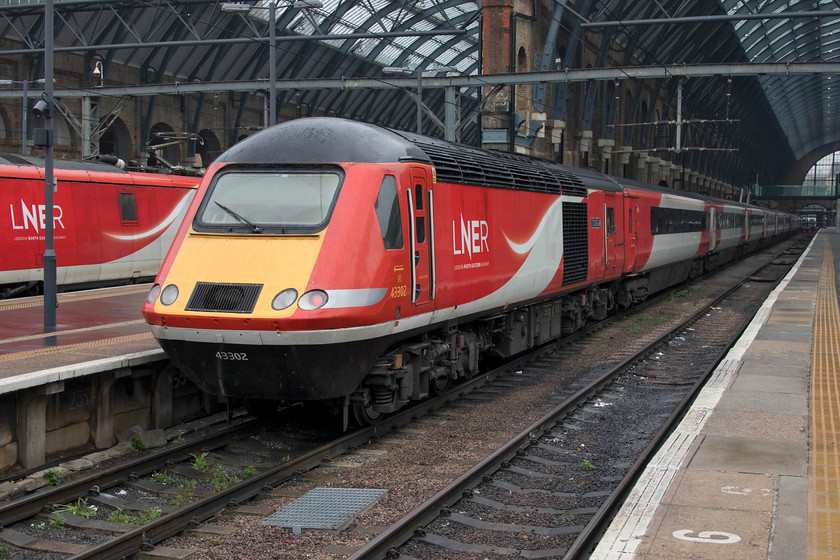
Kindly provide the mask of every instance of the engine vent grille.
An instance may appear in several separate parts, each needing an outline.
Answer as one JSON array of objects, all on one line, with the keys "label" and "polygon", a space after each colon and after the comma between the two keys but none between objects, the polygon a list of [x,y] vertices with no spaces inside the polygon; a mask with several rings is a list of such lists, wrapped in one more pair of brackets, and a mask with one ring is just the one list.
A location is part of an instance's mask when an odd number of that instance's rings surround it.
[{"label": "engine vent grille", "polygon": [[427,154],[435,167],[438,181],[460,184],[524,190],[586,197],[587,191],[580,178],[557,165],[544,161],[517,154],[501,152],[491,152],[454,144],[429,142],[418,138],[410,139]]},{"label": "engine vent grille", "polygon": [[588,270],[588,239],[587,216],[587,205],[583,203],[563,202],[563,247],[564,255],[563,286],[586,281]]},{"label": "engine vent grille", "polygon": [[243,313],[248,313],[252,312],[263,286],[259,284],[242,284],[198,282],[185,309],[191,311]]}]

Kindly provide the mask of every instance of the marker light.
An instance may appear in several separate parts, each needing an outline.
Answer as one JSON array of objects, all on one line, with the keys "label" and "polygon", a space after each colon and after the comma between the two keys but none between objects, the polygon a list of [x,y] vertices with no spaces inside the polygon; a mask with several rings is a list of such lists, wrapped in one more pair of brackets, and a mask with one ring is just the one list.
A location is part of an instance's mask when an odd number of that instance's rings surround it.
[{"label": "marker light", "polygon": [[168,306],[175,302],[179,295],[179,291],[176,285],[170,284],[164,288],[161,294],[160,300],[162,304]]},{"label": "marker light", "polygon": [[299,308],[305,310],[315,310],[323,306],[327,303],[328,299],[326,292],[319,290],[313,290],[304,294],[300,299],[298,303]]},{"label": "marker light", "polygon": [[158,298],[161,292],[161,286],[158,284],[154,284],[149,293],[146,299],[146,303],[153,304]]},{"label": "marker light", "polygon": [[272,309],[279,311],[287,308],[293,304],[297,300],[298,294],[297,290],[292,288],[288,288],[277,294],[272,301],[271,305]]}]

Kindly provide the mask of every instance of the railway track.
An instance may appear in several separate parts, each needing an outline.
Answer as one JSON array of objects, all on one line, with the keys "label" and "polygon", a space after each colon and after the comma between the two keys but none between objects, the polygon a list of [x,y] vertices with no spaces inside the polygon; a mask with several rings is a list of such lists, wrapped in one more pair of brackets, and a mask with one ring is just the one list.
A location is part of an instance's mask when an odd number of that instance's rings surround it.
[{"label": "railway track", "polygon": [[[530,369],[551,369],[577,351],[578,341],[586,337],[581,335],[537,352],[544,357],[533,366],[534,355],[527,356],[481,376],[447,393],[387,419],[382,424],[319,443],[316,437],[294,443],[283,442],[275,452],[256,457],[246,450],[219,452],[233,440],[238,442],[269,437],[253,421],[242,422],[217,434],[211,439],[201,439],[175,446],[161,453],[151,453],[134,462],[101,472],[0,507],[0,539],[17,546],[30,546],[39,539],[38,558],[51,553],[73,554],[73,558],[122,558],[163,541],[216,515],[220,510],[244,504],[256,496],[305,473],[329,460],[362,446],[451,403],[492,399],[496,393],[507,391],[509,387],[531,383],[543,374]],[[193,468],[197,458],[210,453],[241,458],[218,463],[229,481],[239,477],[241,481],[205,494],[199,491],[199,486],[207,486],[213,475],[200,475]],[[102,510],[127,512],[126,517],[137,519],[144,511],[157,510],[156,516],[139,525],[88,519],[74,513],[80,511],[79,504],[97,504]],[[53,526],[87,535],[94,531],[99,535],[95,538],[65,537],[66,541],[51,543],[20,532],[15,526]],[[373,541],[357,557],[380,557],[382,550],[391,550],[415,528],[391,528]],[[459,485],[471,481],[471,507],[479,503],[476,483],[511,459],[488,458],[480,463],[487,469],[479,474],[464,474]],[[549,420],[542,419],[522,433],[518,442],[510,442],[502,448],[510,452],[536,440],[538,434],[548,430]],[[564,406],[587,412],[587,407],[580,408],[580,399],[608,381],[590,380],[577,381],[586,387],[570,384],[566,390],[578,393],[577,404]],[[592,506],[554,513],[574,528],[581,515],[591,515]],[[558,461],[578,466],[588,460],[597,474],[602,473],[605,462],[589,453],[587,459]],[[386,544],[375,544],[392,532],[400,538]],[[122,492],[141,497],[134,503],[120,496]],[[612,404],[598,408],[599,412],[619,410]],[[599,330],[624,319],[618,318],[597,326]],[[190,489],[189,477],[202,481]],[[582,426],[588,422],[584,416],[577,423]],[[633,313],[644,313],[645,307],[639,307]],[[461,489],[451,495],[460,495],[467,490]],[[550,437],[559,438],[555,428]],[[154,504],[144,510],[140,505]],[[668,383],[660,379],[654,385]],[[628,348],[624,354],[635,353]]]},{"label": "railway track", "polygon": [[[491,455],[372,540],[350,557],[354,560],[389,558],[498,558],[508,557],[578,559],[587,556],[651,457],[675,427],[727,351],[736,342],[758,308],[789,266],[768,272],[768,263],[698,312],[603,373],[597,375]],[[756,281],[769,282],[766,289],[751,289]],[[665,411],[649,406],[652,402],[669,404]]]}]

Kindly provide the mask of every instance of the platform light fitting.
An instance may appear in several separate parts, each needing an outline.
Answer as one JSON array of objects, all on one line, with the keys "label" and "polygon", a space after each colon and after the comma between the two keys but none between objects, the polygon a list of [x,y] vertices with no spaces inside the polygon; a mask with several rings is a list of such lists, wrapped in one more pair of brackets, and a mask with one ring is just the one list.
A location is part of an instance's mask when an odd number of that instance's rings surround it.
[{"label": "platform light fitting", "polygon": [[240,3],[224,3],[221,5],[221,9],[223,12],[236,13],[245,13],[249,12],[252,8],[252,6],[246,4]]},{"label": "platform light fitting", "polygon": [[[254,9],[264,9],[264,6],[255,6],[239,2],[226,2],[221,5],[221,10],[224,12],[235,13],[247,13]],[[277,6],[291,5],[290,6],[297,9],[317,9],[323,7],[323,2],[319,0],[300,0],[285,4],[276,3]]]}]

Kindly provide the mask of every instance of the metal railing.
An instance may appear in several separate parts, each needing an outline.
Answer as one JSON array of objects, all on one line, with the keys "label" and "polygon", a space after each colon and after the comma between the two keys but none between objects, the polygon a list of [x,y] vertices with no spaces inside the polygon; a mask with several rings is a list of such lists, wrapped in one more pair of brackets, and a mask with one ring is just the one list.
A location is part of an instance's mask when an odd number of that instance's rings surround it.
[{"label": "metal railing", "polygon": [[840,189],[835,185],[755,185],[751,187],[753,198],[766,199],[793,198],[800,199],[804,198],[831,199],[840,197]]}]

